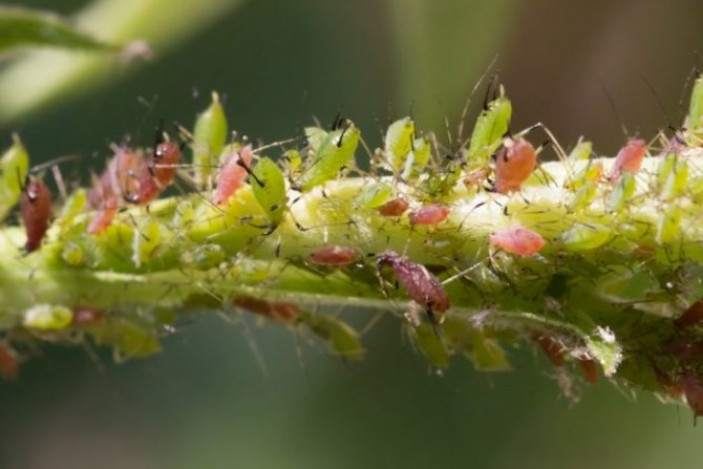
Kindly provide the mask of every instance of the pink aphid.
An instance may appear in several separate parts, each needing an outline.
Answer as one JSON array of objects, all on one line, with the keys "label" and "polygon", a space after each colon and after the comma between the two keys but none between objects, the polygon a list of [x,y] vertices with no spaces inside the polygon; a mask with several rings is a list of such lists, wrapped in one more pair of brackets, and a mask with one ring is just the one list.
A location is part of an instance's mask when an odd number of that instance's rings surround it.
[{"label": "pink aphid", "polygon": [[580,359],[579,364],[582,374],[586,380],[589,384],[593,385],[597,384],[598,380],[598,365],[596,361],[592,359]]},{"label": "pink aphid", "polygon": [[411,260],[392,251],[387,251],[379,256],[377,260],[377,268],[379,269],[385,265],[390,266],[394,273],[398,282],[404,288],[411,299],[427,309],[428,313],[442,313],[449,309],[450,305],[449,299],[446,291],[440,281],[422,265]]},{"label": "pink aphid", "polygon": [[103,311],[99,309],[90,307],[77,307],[73,309],[73,317],[72,324],[75,326],[89,326],[94,325],[98,323],[102,320],[103,316]]},{"label": "pink aphid", "polygon": [[495,166],[495,180],[493,185],[495,191],[502,194],[506,194],[520,190],[523,184],[533,172],[537,164],[537,157],[536,152],[532,144],[523,138],[513,139],[508,138],[496,155]]},{"label": "pink aphid", "polygon": [[246,296],[234,298],[233,303],[241,308],[245,309],[250,312],[263,316],[272,321],[280,323],[287,323],[296,319],[300,313],[300,308],[296,303],[282,302],[271,302],[257,298]]},{"label": "pink aphid", "polygon": [[52,210],[51,205],[51,195],[49,189],[38,179],[31,178],[20,196],[20,204],[21,214],[25,229],[27,239],[25,246],[25,252],[30,253],[39,248],[48,228]]},{"label": "pink aphid", "polygon": [[537,233],[521,226],[514,226],[495,232],[490,235],[489,241],[492,246],[496,246],[505,251],[519,256],[526,257],[531,256],[537,253],[543,248],[546,243],[543,237]]},{"label": "pink aphid", "polygon": [[179,162],[181,153],[178,145],[174,142],[166,141],[157,145],[155,150],[145,164],[141,165],[138,176],[138,190],[136,194],[125,198],[130,202],[142,205],[146,205],[158,197],[174,180],[176,171],[176,166]]},{"label": "pink aphid", "polygon": [[222,205],[227,203],[232,196],[234,196],[239,189],[244,183],[248,173],[246,168],[250,167],[252,163],[253,154],[251,145],[246,145],[241,150],[232,152],[220,170],[218,175],[217,186],[213,202],[217,205]]},{"label": "pink aphid", "polygon": [[398,217],[402,215],[409,207],[409,203],[407,200],[397,197],[399,198],[394,198],[386,202],[378,208],[379,213],[383,216],[388,217]]},{"label": "pink aphid", "polygon": [[129,147],[113,147],[115,154],[110,160],[104,172],[94,181],[93,186],[88,193],[88,201],[96,212],[87,229],[89,233],[96,234],[105,230],[111,223],[124,199],[137,192],[139,188],[139,181],[136,174],[142,162],[141,156],[135,153]]},{"label": "pink aphid", "polygon": [[349,265],[356,261],[358,257],[358,253],[355,249],[347,247],[334,245],[326,245],[317,249],[310,254],[308,258],[308,262],[315,265],[330,266],[344,266]]},{"label": "pink aphid", "polygon": [[623,148],[621,148],[616,157],[614,165],[608,178],[609,182],[616,182],[620,177],[623,171],[635,172],[639,169],[646,154],[647,148],[646,141],[639,139],[630,139]]},{"label": "pink aphid", "polygon": [[436,225],[445,220],[450,215],[450,210],[447,206],[439,204],[432,204],[430,205],[424,206],[409,215],[410,222],[414,225],[423,225],[427,226]]}]

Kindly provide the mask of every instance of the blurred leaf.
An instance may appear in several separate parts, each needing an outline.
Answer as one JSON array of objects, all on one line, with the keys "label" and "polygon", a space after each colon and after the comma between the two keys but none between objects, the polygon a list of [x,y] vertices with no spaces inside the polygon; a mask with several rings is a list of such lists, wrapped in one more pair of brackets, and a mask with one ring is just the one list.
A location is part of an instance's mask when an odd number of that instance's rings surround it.
[{"label": "blurred leaf", "polygon": [[[148,43],[150,48],[157,54],[163,53],[223,16],[226,11],[243,4],[246,0],[183,0],[176,2],[169,0],[96,0],[76,15],[73,22],[78,29],[109,43]],[[59,50],[42,50],[28,52],[5,67],[0,75],[0,124],[8,122],[26,114],[46,109],[50,105],[84,92],[97,85],[120,76],[119,60],[115,56],[77,54]]]},{"label": "blurred leaf", "polygon": [[117,51],[118,47],[93,37],[81,31],[65,21],[59,16],[53,13],[14,7],[0,6],[0,55],[17,48],[37,46],[47,46],[72,49],[100,51]]}]

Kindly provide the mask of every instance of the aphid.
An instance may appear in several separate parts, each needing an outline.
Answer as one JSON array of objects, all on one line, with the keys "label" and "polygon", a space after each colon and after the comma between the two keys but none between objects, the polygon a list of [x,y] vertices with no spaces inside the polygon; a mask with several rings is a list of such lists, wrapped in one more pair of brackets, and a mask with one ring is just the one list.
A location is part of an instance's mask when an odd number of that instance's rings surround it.
[{"label": "aphid", "polygon": [[446,219],[450,214],[450,210],[447,206],[439,204],[433,204],[424,206],[416,211],[412,212],[409,216],[410,223],[414,225],[423,225],[427,226],[432,225],[437,225]]},{"label": "aphid", "polygon": [[19,371],[19,360],[17,355],[10,345],[4,342],[0,342],[0,376],[8,380],[16,378]]},{"label": "aphid", "polygon": [[564,248],[570,251],[583,251],[596,249],[610,240],[613,234],[612,229],[602,225],[594,224],[582,224],[578,223],[562,234],[561,238]]},{"label": "aphid", "polygon": [[660,194],[663,200],[670,200],[682,194],[687,186],[689,174],[689,168],[687,162],[677,154],[673,153],[665,156],[660,165],[657,177],[657,185],[660,191]]},{"label": "aphid", "polygon": [[404,167],[408,154],[412,151],[415,128],[414,123],[410,117],[406,117],[395,121],[388,126],[384,140],[385,154],[390,164],[390,169],[395,172],[400,172]]},{"label": "aphid", "polygon": [[426,323],[421,323],[417,325],[408,327],[408,335],[413,342],[420,350],[429,362],[438,369],[445,369],[449,367],[450,356],[449,351],[442,337],[435,333],[432,327]]},{"label": "aphid", "polygon": [[678,206],[672,206],[661,215],[658,222],[655,240],[660,244],[668,244],[677,240],[680,233],[681,219],[682,215],[681,210]]},{"label": "aphid", "polygon": [[409,207],[409,202],[403,198],[397,197],[386,202],[378,208],[379,213],[383,216],[388,217],[398,217],[405,213]]},{"label": "aphid", "polygon": [[19,138],[15,135],[13,138],[13,145],[4,153],[0,159],[0,221],[2,221],[10,210],[16,205],[20,198],[22,191],[22,184],[26,179],[29,169],[29,157]]},{"label": "aphid", "polygon": [[537,158],[535,149],[528,141],[522,138],[513,139],[506,138],[503,145],[496,155],[495,166],[495,180],[492,188],[497,192],[503,194],[507,194],[511,192],[518,191],[533,172],[537,164]]},{"label": "aphid", "polygon": [[587,382],[593,385],[597,384],[598,380],[598,366],[596,361],[592,359],[579,359],[579,364],[582,374]]},{"label": "aphid", "polygon": [[617,155],[614,164],[608,177],[609,182],[616,182],[624,171],[633,173],[639,170],[647,151],[647,145],[645,141],[640,139],[630,139],[620,150]]},{"label": "aphid", "polygon": [[232,196],[234,196],[239,189],[244,183],[247,176],[247,170],[244,166],[248,167],[251,165],[253,156],[251,145],[246,145],[238,151],[232,151],[230,155],[220,170],[217,177],[217,187],[215,193],[213,202],[217,205],[223,205],[227,203]]},{"label": "aphid", "polygon": [[179,256],[179,262],[182,267],[187,268],[191,268],[203,270],[209,269],[218,265],[225,259],[226,255],[225,251],[220,245],[214,244],[201,244],[182,252]]},{"label": "aphid", "polygon": [[141,166],[138,177],[139,185],[137,193],[126,197],[129,202],[141,205],[146,205],[158,197],[174,180],[176,171],[176,166],[180,160],[181,152],[179,147],[175,142],[165,141],[157,145],[152,156],[148,158],[146,164]]},{"label": "aphid", "polygon": [[358,253],[355,249],[347,247],[334,245],[326,245],[316,249],[310,254],[307,259],[309,263],[316,265],[327,266],[345,266],[351,264],[356,261],[358,257]]},{"label": "aphid", "polygon": [[252,185],[252,191],[259,204],[266,213],[271,223],[275,226],[280,222],[286,207],[286,187],[285,178],[281,170],[278,165],[268,158],[261,158],[253,169],[252,173],[254,177],[254,181]]},{"label": "aphid", "polygon": [[699,340],[673,339],[666,344],[666,347],[670,353],[674,355],[679,359],[685,361],[689,361],[699,359],[703,354],[703,341]]},{"label": "aphid", "polygon": [[543,237],[537,233],[520,226],[514,226],[496,232],[490,235],[489,239],[491,245],[496,246],[507,252],[525,257],[534,255],[540,251],[546,243]]},{"label": "aphid", "polygon": [[578,142],[572,150],[569,155],[569,159],[574,161],[581,160],[585,160],[589,159],[592,152],[592,143],[589,141],[584,141],[580,137]]},{"label": "aphid", "polygon": [[692,304],[678,317],[674,321],[674,325],[678,328],[682,329],[687,328],[694,326],[703,321],[703,299],[697,301]]},{"label": "aphid", "polygon": [[97,308],[81,306],[82,307],[74,307],[73,312],[72,325],[81,327],[93,325],[101,321],[103,317],[103,311]]},{"label": "aphid", "polygon": [[365,351],[363,347],[358,333],[354,329],[344,322],[330,315],[301,312],[299,316],[300,321],[306,325],[311,331],[323,340],[326,341],[330,351],[344,359],[353,360],[359,360],[363,358]]},{"label": "aphid", "polygon": [[553,365],[559,367],[564,365],[564,358],[562,345],[555,339],[547,335],[540,334],[536,334],[532,336],[534,340],[538,344],[546,356]]},{"label": "aphid", "polygon": [[221,152],[227,137],[227,120],[220,102],[218,93],[212,91],[212,101],[209,107],[198,116],[195,123],[193,134],[193,141],[192,145],[193,153],[194,175],[195,183],[202,188],[214,170],[216,166],[217,159]]},{"label": "aphid", "polygon": [[49,226],[49,222],[51,217],[51,195],[48,188],[38,179],[34,178],[29,178],[28,182],[20,197],[21,215],[24,223],[27,239],[24,250],[29,254],[39,248]]},{"label": "aphid", "polygon": [[392,251],[388,251],[377,257],[377,270],[379,271],[385,264],[391,267],[398,281],[404,288],[411,299],[426,309],[430,317],[431,321],[435,321],[434,313],[442,313],[448,310],[450,306],[450,302],[446,291],[440,281],[422,265],[411,260]]},{"label": "aphid", "polygon": [[65,329],[73,322],[73,311],[65,306],[45,304],[39,304],[30,308],[24,312],[22,323],[24,327],[42,331],[49,331]]},{"label": "aphid", "polygon": [[375,209],[381,207],[386,203],[393,193],[393,189],[387,184],[378,182],[366,186],[357,198],[356,203],[360,209]]},{"label": "aphid", "polygon": [[632,172],[627,171],[623,173],[618,180],[609,200],[608,205],[609,210],[615,212],[621,211],[625,208],[632,198],[636,190],[636,180]]},{"label": "aphid", "polygon": [[233,303],[241,308],[245,309],[250,312],[263,316],[270,320],[280,323],[288,323],[297,319],[300,313],[300,309],[298,305],[294,303],[284,302],[272,302],[248,296],[241,296],[233,299]]},{"label": "aphid", "polygon": [[503,136],[507,134],[512,114],[512,106],[510,101],[505,95],[503,87],[501,85],[498,97],[489,103],[484,105],[484,109],[477,119],[470,141],[469,147],[465,155],[466,160],[470,168],[481,168],[488,165],[490,157],[496,150],[500,146]]},{"label": "aphid", "polygon": [[698,376],[694,372],[688,371],[681,376],[680,380],[687,403],[694,413],[694,419],[703,414],[703,384]]},{"label": "aphid", "polygon": [[99,178],[95,180],[92,187],[87,196],[89,202],[96,212],[87,229],[88,233],[95,234],[102,232],[109,226],[117,213],[123,200],[134,196],[139,191],[139,180],[136,174],[143,162],[140,154],[125,146],[113,147],[114,155],[107,164],[106,168]]},{"label": "aphid", "polygon": [[308,191],[336,177],[342,169],[352,161],[360,139],[360,132],[351,122],[347,122],[343,127],[330,132],[324,137],[316,150],[314,148],[297,184],[302,191]]},{"label": "aphid", "polygon": [[699,73],[694,83],[690,99],[689,110],[687,121],[687,126],[693,136],[694,141],[689,143],[697,145],[700,145],[700,139],[703,135],[703,77]]}]

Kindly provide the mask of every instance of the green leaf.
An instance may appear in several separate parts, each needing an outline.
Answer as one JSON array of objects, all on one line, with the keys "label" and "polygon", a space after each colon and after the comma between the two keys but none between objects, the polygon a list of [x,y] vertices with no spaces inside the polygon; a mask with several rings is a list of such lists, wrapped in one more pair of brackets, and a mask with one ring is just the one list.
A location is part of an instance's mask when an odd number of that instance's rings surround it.
[{"label": "green leaf", "polygon": [[118,51],[120,47],[100,40],[79,30],[54,13],[15,7],[0,6],[0,55],[14,49],[26,47],[51,47],[95,51]]}]

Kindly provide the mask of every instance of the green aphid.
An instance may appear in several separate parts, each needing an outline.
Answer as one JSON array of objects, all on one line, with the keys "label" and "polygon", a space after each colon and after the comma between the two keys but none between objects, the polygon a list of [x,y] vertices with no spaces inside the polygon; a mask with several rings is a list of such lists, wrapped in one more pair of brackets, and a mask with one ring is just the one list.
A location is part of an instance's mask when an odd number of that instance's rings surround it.
[{"label": "green aphid", "polygon": [[447,195],[455,188],[461,176],[462,172],[461,166],[453,163],[449,163],[446,168],[440,169],[429,173],[429,177],[422,182],[421,187],[423,191],[431,198],[441,197]]},{"label": "green aphid", "polygon": [[409,117],[405,117],[394,122],[388,127],[384,141],[385,153],[387,159],[390,164],[390,168],[393,172],[398,173],[404,169],[408,155],[413,149],[413,144],[415,129],[414,122]]},{"label": "green aphid", "polygon": [[687,143],[691,144],[700,144],[700,141],[703,136],[703,76],[698,76],[694,83],[691,95],[687,126],[695,141]]},{"label": "green aphid", "polygon": [[597,182],[603,172],[603,164],[600,162],[589,162],[586,166],[581,169],[574,177],[570,178],[566,181],[564,186],[568,189],[573,190],[577,190],[584,185],[591,182]]},{"label": "green aphid", "polygon": [[175,229],[183,228],[193,223],[195,216],[195,208],[191,200],[181,200],[176,206],[172,220],[171,226]]},{"label": "green aphid", "polygon": [[679,156],[675,154],[669,154],[661,162],[657,176],[657,185],[663,200],[670,200],[682,194],[686,188],[688,182],[689,172],[689,168],[687,162]]},{"label": "green aphid", "polygon": [[608,205],[609,210],[616,212],[619,212],[623,210],[631,200],[636,190],[636,180],[633,172],[624,171],[618,181],[610,197]]},{"label": "green aphid", "polygon": [[497,340],[487,337],[483,331],[475,327],[463,317],[455,316],[448,316],[443,324],[442,328],[443,336],[449,344],[456,352],[461,353],[471,360],[476,368],[483,371],[503,371],[512,369],[505,352],[499,344]]},{"label": "green aphid", "polygon": [[0,222],[4,219],[9,211],[18,203],[22,190],[22,186],[27,176],[29,168],[29,156],[17,135],[13,135],[13,145],[4,153],[0,159]]},{"label": "green aphid", "polygon": [[63,246],[61,252],[61,258],[69,265],[74,266],[79,266],[83,265],[85,261],[85,257],[83,248],[80,244],[71,241],[67,241]]},{"label": "green aphid", "polygon": [[193,152],[194,178],[197,185],[201,188],[205,186],[208,180],[217,168],[218,158],[224,146],[227,136],[227,121],[217,93],[213,92],[211,105],[197,117],[194,128],[192,148]]},{"label": "green aphid", "polygon": [[329,134],[329,132],[323,128],[319,127],[312,127],[306,127],[304,130],[305,137],[309,148],[313,153],[318,151]]},{"label": "green aphid", "polygon": [[413,148],[407,155],[401,177],[402,179],[407,180],[417,178],[425,168],[429,162],[431,153],[430,139],[424,136],[413,141]]},{"label": "green aphid", "polygon": [[376,209],[385,203],[393,194],[393,190],[389,185],[379,182],[365,186],[361,193],[356,198],[356,205],[359,209],[368,210]]},{"label": "green aphid", "polygon": [[681,209],[676,206],[672,206],[663,211],[659,219],[657,227],[656,240],[658,244],[669,244],[674,242],[679,238],[681,223]]},{"label": "green aphid", "polygon": [[54,223],[64,231],[72,225],[76,217],[84,211],[87,205],[87,191],[81,188],[76,190],[69,196],[64,204],[58,219]]},{"label": "green aphid", "polygon": [[300,316],[300,321],[308,327],[316,335],[326,342],[331,352],[345,359],[352,360],[359,360],[363,358],[365,351],[361,343],[360,338],[357,332],[347,324],[335,317],[323,314],[319,314],[303,312]]},{"label": "green aphid", "polygon": [[498,342],[494,339],[488,338],[481,334],[474,339],[471,358],[477,370],[484,371],[506,371],[512,369],[505,352]]},{"label": "green aphid", "polygon": [[584,141],[580,138],[578,142],[572,150],[569,155],[569,159],[575,161],[582,160],[586,160],[590,158],[592,151],[592,143],[589,141]]},{"label": "green aphid", "polygon": [[60,305],[38,304],[25,311],[23,316],[22,323],[24,327],[42,331],[53,331],[65,329],[70,325],[73,319],[73,313],[69,308]]},{"label": "green aphid", "polygon": [[204,244],[195,246],[183,252],[179,256],[179,262],[182,267],[192,269],[205,270],[218,266],[225,258],[226,254],[224,250],[220,245],[214,244]]},{"label": "green aphid", "polygon": [[360,132],[351,122],[342,128],[329,132],[322,142],[317,150],[313,152],[299,180],[298,185],[303,191],[308,191],[337,177],[341,170],[352,161],[360,138]]},{"label": "green aphid", "polygon": [[135,230],[132,241],[132,261],[137,270],[150,260],[155,250],[161,245],[162,241],[161,225],[158,221],[152,218],[146,218],[140,223]]},{"label": "green aphid", "polygon": [[118,317],[104,322],[98,326],[91,328],[90,333],[98,345],[109,345],[114,347],[116,361],[121,362],[131,358],[136,358],[148,356],[160,351],[161,347],[155,332],[146,324],[138,324],[123,318]]},{"label": "green aphid", "polygon": [[470,144],[465,156],[469,167],[469,169],[486,167],[489,164],[491,156],[500,147],[503,138],[508,132],[512,114],[512,106],[510,100],[505,96],[503,87],[501,85],[500,92],[500,96],[496,99],[490,102],[478,117],[471,137]]},{"label": "green aphid", "polygon": [[598,184],[592,181],[588,181],[579,187],[574,194],[571,204],[571,209],[574,211],[580,210],[589,206],[595,198],[598,192]]},{"label": "green aphid", "polygon": [[608,242],[611,238],[613,234],[612,230],[605,226],[597,224],[577,224],[562,234],[561,239],[564,248],[569,251],[584,251],[596,249]]},{"label": "green aphid", "polygon": [[286,206],[287,199],[285,178],[283,172],[275,162],[268,158],[264,157],[258,161],[252,170],[253,177],[251,183],[252,191],[258,203],[266,213],[272,225],[277,226],[282,219]]},{"label": "green aphid", "polygon": [[409,335],[414,344],[422,353],[430,363],[433,366],[439,369],[445,369],[449,367],[450,359],[450,353],[443,339],[441,338],[430,324],[422,323],[416,326],[409,326]]}]

